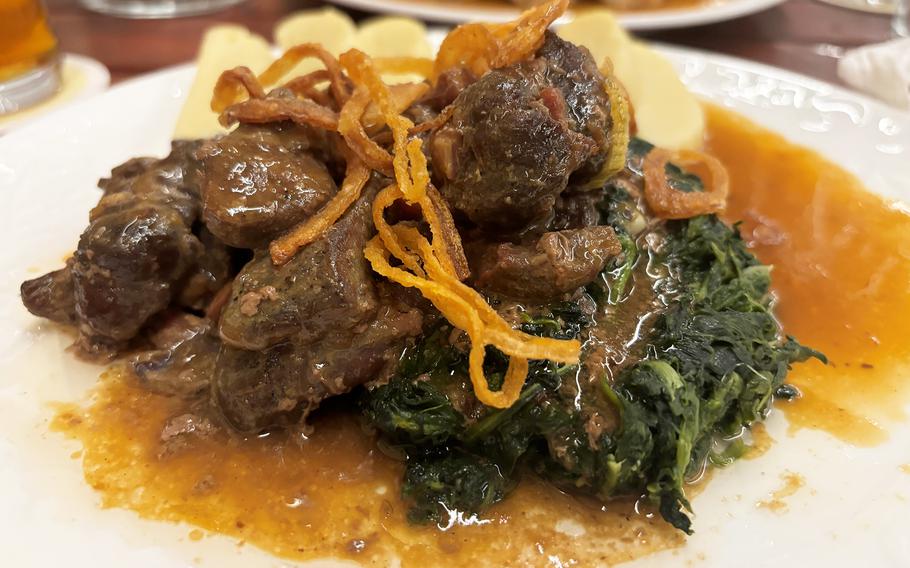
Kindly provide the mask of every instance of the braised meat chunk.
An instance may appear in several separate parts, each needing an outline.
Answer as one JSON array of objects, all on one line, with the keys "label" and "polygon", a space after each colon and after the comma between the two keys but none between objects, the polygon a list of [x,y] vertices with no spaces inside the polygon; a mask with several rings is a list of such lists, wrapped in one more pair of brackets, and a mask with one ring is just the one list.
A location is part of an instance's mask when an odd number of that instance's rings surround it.
[{"label": "braised meat chunk", "polygon": [[485,229],[514,231],[548,219],[557,198],[572,180],[579,181],[598,172],[608,150],[609,100],[602,87],[603,80],[589,53],[548,33],[546,41],[534,59],[488,73],[463,91],[454,102],[454,112],[450,120],[432,136],[430,145],[434,174],[451,206]]},{"label": "braised meat chunk", "polygon": [[376,297],[371,272],[363,255],[363,248],[371,233],[370,214],[370,198],[374,191],[369,192],[319,239],[303,248],[286,264],[276,267],[267,252],[261,252],[243,268],[234,281],[232,298],[224,308],[219,328],[222,340],[237,348],[252,350],[262,350],[292,338],[304,343],[317,341],[329,332],[350,329],[372,317],[376,309]]},{"label": "braised meat chunk", "polygon": [[460,93],[477,80],[477,77],[472,74],[468,69],[461,67],[455,67],[444,72],[437,78],[435,83],[429,91],[424,96],[421,102],[428,105],[437,112],[441,111],[446,107],[454,102]]},{"label": "braised meat chunk", "polygon": [[185,224],[190,225],[198,218],[200,210],[200,166],[194,155],[199,147],[199,141],[174,141],[169,156],[163,159],[143,158],[133,159],[113,169],[110,178],[102,179],[98,185],[104,191],[104,195],[90,214],[90,222],[104,215],[132,208],[138,205],[156,205],[171,209],[177,212]]},{"label": "braised meat chunk", "polygon": [[233,277],[232,266],[235,261],[235,252],[214,236],[205,226],[197,225],[195,229],[195,234],[203,247],[201,255],[182,281],[176,301],[180,306],[199,311],[206,309],[213,298]]},{"label": "braised meat chunk", "polygon": [[597,192],[575,192],[565,191],[557,200],[554,207],[553,217],[546,228],[551,231],[559,231],[569,229],[577,229],[595,226],[601,224],[601,214],[597,207],[603,196]]},{"label": "braised meat chunk", "polygon": [[201,208],[199,193],[199,168],[193,152],[199,147],[197,142],[174,142],[171,154],[160,160],[145,158],[131,160],[113,170],[111,177],[100,182],[104,195],[90,213],[90,222],[66,268],[24,283],[22,287],[23,302],[30,311],[57,321],[77,325],[79,332],[78,347],[84,355],[103,357],[114,355],[136,337],[149,319],[175,302],[198,309],[228,280],[230,259],[224,246],[197,224]]},{"label": "braised meat chunk", "polygon": [[287,341],[263,351],[249,351],[222,344],[216,363],[211,391],[212,403],[222,414],[229,424],[240,431],[251,432],[277,425],[283,418],[287,424],[298,417],[288,418],[297,407],[298,402],[306,395],[309,387],[305,377],[309,361],[307,350],[298,348]]},{"label": "braised meat chunk", "polygon": [[203,215],[208,229],[224,242],[234,247],[257,248],[265,245],[277,235],[316,212],[323,203],[336,193],[336,186],[325,165],[310,153],[311,143],[308,131],[292,124],[282,124],[277,126],[243,125],[225,136],[209,143],[201,150],[204,156]]},{"label": "braised meat chunk", "polygon": [[419,309],[385,304],[372,321],[352,329],[341,329],[316,344],[303,345],[293,340],[259,351],[242,350],[223,344],[216,364],[211,392],[212,400],[229,423],[240,431],[253,432],[302,420],[326,398],[348,392],[355,387],[393,371],[407,339],[421,333],[423,317]]},{"label": "braised meat chunk", "polygon": [[588,228],[545,233],[534,244],[490,243],[477,243],[468,248],[476,286],[491,292],[511,298],[543,302],[554,299],[594,280],[609,260],[620,252],[620,245],[611,227],[597,226]]},{"label": "braised meat chunk", "polygon": [[573,173],[572,182],[582,183],[599,172],[604,164],[609,146],[609,133],[612,126],[610,115],[610,101],[604,88],[604,78],[589,51],[584,46],[576,46],[559,38],[556,34],[549,32],[543,45],[536,55],[548,62],[547,78],[555,86],[565,103],[566,109],[565,117],[571,129],[584,134],[594,140],[596,148],[578,170]]},{"label": "braised meat chunk", "polygon": [[384,299],[375,318],[365,326],[360,326],[346,334],[334,334],[313,348],[311,355],[312,366],[310,375],[313,382],[326,385],[326,393],[346,392],[355,386],[374,380],[381,381],[394,371],[402,350],[405,339],[417,336],[422,331],[423,315],[418,307],[388,303]]},{"label": "braised meat chunk", "polygon": [[105,351],[116,352],[138,333],[149,317],[167,307],[178,291],[179,283],[202,255],[203,247],[175,210],[157,206],[147,206],[103,215],[92,222],[82,236],[73,258],[74,289],[80,336],[79,345],[86,353],[103,355]]},{"label": "braised meat chunk", "polygon": [[149,338],[155,349],[138,354],[130,360],[129,367],[139,383],[149,390],[168,395],[193,396],[205,390],[209,386],[220,344],[212,329],[211,321],[188,314],[178,312],[166,316],[150,334]]},{"label": "braised meat chunk", "polygon": [[20,288],[21,297],[26,308],[33,314],[61,324],[72,325],[76,324],[77,320],[72,270],[72,261],[68,261],[65,268],[50,272],[37,278],[23,282]]}]

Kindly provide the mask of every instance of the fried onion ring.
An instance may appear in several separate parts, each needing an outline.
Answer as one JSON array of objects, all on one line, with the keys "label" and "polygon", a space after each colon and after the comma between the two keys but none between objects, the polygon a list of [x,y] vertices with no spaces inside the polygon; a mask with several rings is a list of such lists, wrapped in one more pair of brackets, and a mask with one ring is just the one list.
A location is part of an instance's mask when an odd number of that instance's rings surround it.
[{"label": "fried onion ring", "polygon": [[[482,403],[495,408],[507,408],[517,400],[527,375],[529,358],[545,358],[564,363],[577,363],[580,344],[573,340],[559,340],[531,336],[511,329],[475,290],[460,282],[452,283],[451,278],[435,257],[432,246],[412,227],[396,225],[393,229],[399,239],[417,249],[427,271],[433,279],[426,279],[389,265],[389,251],[384,248],[378,235],[369,242],[364,253],[376,272],[404,286],[417,288],[455,326],[467,332],[470,338],[469,373],[475,394]],[[487,344],[493,344],[511,357],[502,390],[492,392],[483,372],[484,349]]]},{"label": "fried onion ring", "polygon": [[328,71],[324,69],[318,69],[305,75],[293,78],[283,85],[283,88],[287,89],[296,95],[311,99],[324,106],[330,106],[333,102],[327,92],[317,89],[316,86],[330,80],[330,75]]},{"label": "fried onion ring", "polygon": [[455,107],[454,103],[447,106],[435,117],[419,124],[411,128],[408,133],[412,135],[441,128],[453,115],[456,107]]},{"label": "fried onion ring", "polygon": [[361,118],[370,102],[371,98],[370,93],[367,89],[361,86],[356,88],[353,94],[345,104],[341,111],[337,127],[339,132],[352,151],[369,167],[389,176],[394,175],[392,166],[393,158],[391,154],[380,146],[368,136],[361,121]]},{"label": "fried onion ring", "polygon": [[254,73],[247,66],[239,66],[221,73],[214,88],[210,107],[215,113],[220,113],[233,104],[245,95],[254,99],[260,99],[266,96],[264,89]]},{"label": "fried onion ring", "polygon": [[[389,86],[390,95],[392,100],[392,105],[395,111],[399,114],[405,111],[409,108],[428,91],[430,87],[426,82],[420,83],[401,83]],[[374,134],[377,129],[385,125],[385,117],[381,110],[376,103],[371,103],[367,107],[361,119],[364,127],[369,133]]]},{"label": "fried onion ring", "polygon": [[319,44],[311,43],[303,43],[290,48],[278,59],[271,64],[258,78],[263,85],[270,85],[275,84],[303,60],[310,57],[318,58],[323,64],[330,77],[330,89],[337,103],[341,106],[351,95],[351,87],[344,75],[337,59]]},{"label": "fried onion ring", "polygon": [[479,77],[491,69],[495,69],[507,66],[527,58],[537,51],[543,43],[547,28],[567,10],[570,0],[549,0],[525,11],[517,21],[497,25],[474,23],[460,25],[447,35],[440,47],[434,64],[433,75],[434,82],[444,72],[455,67],[465,67]]},{"label": "fried onion ring", "polygon": [[607,75],[604,81],[604,88],[610,100],[610,106],[611,126],[609,136],[609,146],[608,153],[600,172],[584,185],[586,189],[601,189],[607,181],[625,168],[631,132],[631,113],[628,95],[613,75]]},{"label": "fried onion ring", "polygon": [[[682,150],[675,152],[655,147],[645,158],[642,167],[644,175],[644,193],[645,201],[656,216],[665,219],[685,219],[700,215],[720,212],[724,210],[729,189],[729,176],[721,162],[712,156],[692,150]],[[705,182],[705,190],[701,192],[684,192],[670,187],[667,177],[666,167],[671,161],[682,167],[702,167],[708,175],[708,179],[702,178]]]},{"label": "fried onion ring", "polygon": [[499,68],[510,65],[529,57],[540,48],[544,41],[544,35],[549,26],[564,13],[568,8],[570,0],[552,0],[540,4],[524,12],[518,20],[509,24],[509,32],[502,40],[495,56],[491,62],[494,68]]}]

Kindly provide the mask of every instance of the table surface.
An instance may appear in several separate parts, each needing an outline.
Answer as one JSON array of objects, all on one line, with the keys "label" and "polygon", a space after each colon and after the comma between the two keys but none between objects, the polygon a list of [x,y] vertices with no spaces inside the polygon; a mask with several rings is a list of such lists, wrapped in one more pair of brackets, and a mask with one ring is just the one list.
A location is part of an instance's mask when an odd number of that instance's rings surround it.
[{"label": "table surface", "polygon": [[[812,0],[790,0],[767,11],[727,22],[691,28],[642,34],[646,39],[687,46],[747,58],[796,71],[831,82],[838,82],[835,71],[837,58],[846,49],[865,44],[887,40],[890,36],[889,17],[842,9]],[[108,67],[115,83],[139,74],[193,59],[203,31],[214,23],[229,22],[240,23],[269,38],[274,24],[285,15],[296,10],[317,7],[325,3],[308,0],[250,0],[233,8],[212,15],[168,20],[128,20],[98,15],[82,9],[76,0],[47,0],[51,21],[65,51],[87,55],[101,61]],[[351,12],[355,19],[369,16],[361,12]]]}]

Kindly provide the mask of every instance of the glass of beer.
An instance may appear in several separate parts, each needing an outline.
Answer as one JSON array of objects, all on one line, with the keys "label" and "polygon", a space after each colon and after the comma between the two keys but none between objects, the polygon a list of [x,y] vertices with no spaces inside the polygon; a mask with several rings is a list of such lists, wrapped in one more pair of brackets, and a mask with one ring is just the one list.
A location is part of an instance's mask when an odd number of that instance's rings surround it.
[{"label": "glass of beer", "polygon": [[45,7],[40,0],[0,0],[0,114],[11,113],[35,104],[54,94],[60,87],[60,73],[57,41],[47,22]]}]

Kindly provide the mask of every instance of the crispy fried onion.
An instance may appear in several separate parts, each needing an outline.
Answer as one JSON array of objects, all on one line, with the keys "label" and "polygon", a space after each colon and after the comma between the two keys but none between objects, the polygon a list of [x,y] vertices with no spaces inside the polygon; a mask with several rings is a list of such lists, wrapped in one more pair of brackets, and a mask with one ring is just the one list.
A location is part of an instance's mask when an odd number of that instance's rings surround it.
[{"label": "crispy fried onion", "polygon": [[479,77],[490,70],[504,67],[530,57],[543,43],[545,30],[565,12],[569,4],[569,0],[548,0],[522,13],[520,18],[512,22],[500,24],[473,23],[460,25],[447,35],[440,47],[434,65],[433,79],[447,70],[456,67],[466,67]]},{"label": "crispy fried onion", "polygon": [[[373,220],[378,234],[365,246],[364,255],[377,273],[403,286],[416,288],[454,325],[467,333],[471,341],[469,372],[475,394],[482,403],[497,408],[507,408],[517,400],[527,375],[529,359],[548,359],[571,364],[578,361],[580,346],[579,342],[536,337],[512,329],[478,292],[462,282],[468,273],[459,236],[449,211],[441,197],[430,183],[426,159],[420,139],[408,139],[408,131],[414,124],[394,108],[388,86],[381,81],[378,71],[367,56],[355,49],[341,56],[341,62],[360,89],[365,88],[382,112],[392,132],[394,141],[393,168],[396,182],[382,190],[373,201]],[[493,345],[511,357],[502,390],[492,392],[482,370],[486,345]],[[384,210],[399,200],[419,205],[431,235],[430,241],[413,225],[406,223],[388,224]],[[392,255],[400,262],[400,266],[392,266]]]},{"label": "crispy fried onion", "polygon": [[339,115],[326,107],[309,100],[290,98],[253,98],[230,106],[221,113],[219,120],[222,125],[227,127],[239,122],[259,124],[289,120],[301,125],[308,125],[327,130],[336,130],[339,125]]},{"label": "crispy fried onion", "polygon": [[265,98],[266,94],[261,82],[249,68],[244,66],[239,66],[221,73],[215,85],[210,106],[214,112],[219,113],[245,96],[257,99]]},{"label": "crispy fried onion", "polygon": [[368,136],[361,121],[363,115],[371,101],[370,91],[365,86],[358,86],[351,97],[341,110],[338,130],[352,151],[369,167],[389,176],[393,175],[392,155]]},{"label": "crispy fried onion", "polygon": [[[692,150],[682,150],[675,152],[655,147],[645,158],[643,164],[645,201],[656,216],[665,219],[683,219],[705,214],[716,213],[724,210],[729,189],[729,176],[721,162],[712,156]],[[704,192],[683,192],[670,186],[667,176],[666,167],[671,161],[677,165],[700,175],[705,185]]]},{"label": "crispy fried onion", "polygon": [[[318,44],[303,44],[290,48],[257,77],[248,67],[238,67],[223,72],[216,82],[210,108],[220,115],[219,121],[226,127],[238,122],[265,123],[287,120],[335,131],[338,121],[337,113],[328,106],[329,101],[315,89],[315,85],[327,81],[337,108],[342,106],[351,96],[351,87],[336,58]],[[265,87],[275,84],[300,62],[309,57],[318,58],[326,68],[291,80],[284,86],[299,98],[285,97],[266,99]]]},{"label": "crispy fried onion", "polygon": [[[419,83],[401,83],[388,86],[394,108],[397,113],[401,113],[408,109],[430,89],[430,85],[425,82]],[[362,119],[364,127],[370,134],[375,134],[381,127],[385,126],[385,119],[383,113],[376,103],[371,102],[364,113]]]},{"label": "crispy fried onion", "polygon": [[447,106],[435,117],[421,123],[411,128],[409,132],[413,135],[418,133],[431,131],[442,127],[453,115],[456,107],[454,102]]},{"label": "crispy fried onion", "polygon": [[463,280],[468,274],[467,263],[461,246],[460,237],[445,206],[445,214],[441,214],[436,204],[430,197],[431,189],[426,158],[422,150],[422,142],[418,139],[408,140],[408,131],[414,124],[396,109],[389,87],[382,80],[371,59],[359,50],[352,49],[341,56],[341,62],[359,88],[366,89],[371,100],[376,103],[393,135],[393,153],[392,164],[397,186],[406,202],[419,205],[433,235],[433,246],[440,261],[450,272]]},{"label": "crispy fried onion", "polygon": [[329,75],[330,89],[336,101],[341,104],[347,100],[351,93],[351,88],[336,58],[319,44],[311,43],[304,43],[290,48],[278,59],[269,66],[259,77],[259,81],[264,85],[270,85],[275,84],[303,60],[312,57],[320,59]]},{"label": "crispy fried onion", "polygon": [[307,74],[290,79],[283,87],[299,97],[308,98],[326,106],[331,105],[332,100],[328,94],[318,89],[316,86],[329,81],[331,77],[328,71],[324,69],[318,69]]},{"label": "crispy fried onion", "polygon": [[[354,153],[371,168],[389,176],[393,176],[392,155],[369,137],[368,130],[375,132],[378,128],[385,125],[385,114],[372,98],[370,91],[364,86],[359,86],[342,109],[337,129]],[[405,83],[388,87],[390,102],[394,113],[398,115],[412,105],[430,87],[426,84]]]}]

